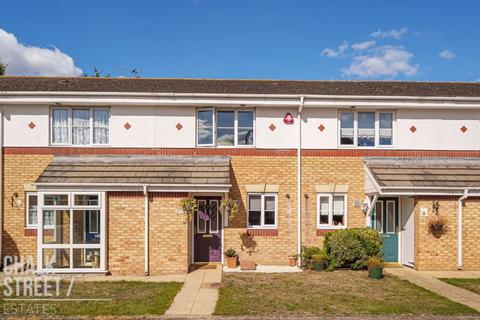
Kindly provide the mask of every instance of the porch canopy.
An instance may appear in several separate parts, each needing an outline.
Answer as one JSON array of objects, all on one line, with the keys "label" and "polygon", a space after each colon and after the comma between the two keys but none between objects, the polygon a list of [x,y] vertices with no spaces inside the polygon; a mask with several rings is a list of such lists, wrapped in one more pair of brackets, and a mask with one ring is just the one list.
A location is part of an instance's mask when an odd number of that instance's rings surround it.
[{"label": "porch canopy", "polygon": [[228,192],[230,187],[230,158],[223,156],[103,156],[81,157],[77,156],[67,157],[55,157],[34,183],[38,190],[57,190],[66,189],[70,190],[137,191],[147,187],[149,191],[182,192]]},{"label": "porch canopy", "polygon": [[480,159],[472,158],[365,158],[365,188],[367,194],[392,195],[462,195],[466,189],[476,192],[480,191]]}]

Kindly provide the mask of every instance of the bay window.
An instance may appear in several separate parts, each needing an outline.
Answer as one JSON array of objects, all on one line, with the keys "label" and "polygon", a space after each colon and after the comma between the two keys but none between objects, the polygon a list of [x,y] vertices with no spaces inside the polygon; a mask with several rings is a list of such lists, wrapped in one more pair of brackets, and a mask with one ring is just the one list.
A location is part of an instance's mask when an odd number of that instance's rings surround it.
[{"label": "bay window", "polygon": [[347,194],[332,194],[326,193],[324,194],[317,194],[317,228],[345,228],[347,221]]},{"label": "bay window", "polygon": [[394,142],[393,130],[394,124],[394,112],[372,111],[341,111],[339,114],[339,145],[347,147],[365,147],[369,148],[376,147],[384,147],[393,146]]},{"label": "bay window", "polygon": [[86,271],[90,270],[95,271],[104,270],[105,266],[105,218],[104,193],[73,193],[69,192],[47,193],[39,192],[37,197],[38,203],[38,266],[41,271],[58,270],[65,270],[69,272],[80,270]]},{"label": "bay window", "polygon": [[106,109],[76,108],[53,108],[51,112],[51,145],[74,145],[78,146],[99,145],[105,145],[109,143],[109,125],[110,111]]},{"label": "bay window", "polygon": [[223,147],[254,146],[254,111],[224,110],[215,110],[213,107],[208,109],[199,109],[197,112],[197,146],[212,146]]},{"label": "bay window", "polygon": [[248,227],[253,228],[276,228],[277,224],[277,194],[248,194]]}]

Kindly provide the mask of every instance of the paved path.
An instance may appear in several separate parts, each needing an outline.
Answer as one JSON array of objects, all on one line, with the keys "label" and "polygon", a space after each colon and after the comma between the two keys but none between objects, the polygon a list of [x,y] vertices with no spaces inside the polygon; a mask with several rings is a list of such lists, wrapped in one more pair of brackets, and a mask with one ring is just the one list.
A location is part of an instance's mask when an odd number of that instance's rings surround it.
[{"label": "paved path", "polygon": [[222,278],[222,266],[219,264],[216,269],[198,269],[188,274],[181,290],[175,298],[172,304],[165,314],[168,315],[210,315],[214,312],[218,298],[218,286],[221,282]]},{"label": "paved path", "polygon": [[404,267],[405,268],[386,268],[385,273],[393,275],[408,281],[451,300],[468,306],[480,312],[480,295],[472,292],[446,283],[436,278],[429,272],[418,272],[412,269]]}]

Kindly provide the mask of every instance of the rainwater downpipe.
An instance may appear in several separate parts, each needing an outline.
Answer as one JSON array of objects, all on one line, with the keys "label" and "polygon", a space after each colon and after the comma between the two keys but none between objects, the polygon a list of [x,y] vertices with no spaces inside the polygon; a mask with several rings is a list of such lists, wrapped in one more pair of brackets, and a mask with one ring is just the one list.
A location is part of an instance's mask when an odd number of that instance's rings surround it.
[{"label": "rainwater downpipe", "polygon": [[298,112],[298,134],[297,157],[297,238],[298,236],[297,245],[298,243],[297,252],[298,256],[297,263],[299,267],[301,267],[302,261],[301,262],[302,244],[302,237],[301,233],[302,231],[301,224],[301,206],[302,202],[301,173],[302,173],[301,168],[301,149],[302,141],[301,136],[302,138],[301,131],[302,127],[301,125],[302,119],[301,115],[304,105],[304,96],[300,96],[300,102]]},{"label": "rainwater downpipe", "polygon": [[143,188],[144,198],[144,273],[145,275],[149,275],[149,207],[148,190],[148,186],[144,184]]},{"label": "rainwater downpipe", "polygon": [[463,201],[467,199],[468,197],[468,189],[466,189],[463,194],[458,200],[458,222],[457,220],[458,228],[458,245],[457,243],[458,249],[457,263],[459,271],[460,269],[461,271],[463,266],[462,255],[462,242],[463,234],[462,236],[463,230],[463,225],[462,227],[463,221]]}]

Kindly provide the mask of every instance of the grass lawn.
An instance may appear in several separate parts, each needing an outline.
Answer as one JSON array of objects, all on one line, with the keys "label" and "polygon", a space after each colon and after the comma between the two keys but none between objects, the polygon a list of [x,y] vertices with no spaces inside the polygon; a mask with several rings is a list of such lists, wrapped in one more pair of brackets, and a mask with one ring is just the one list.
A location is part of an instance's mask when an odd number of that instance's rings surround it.
[{"label": "grass lawn", "polygon": [[[68,288],[69,282],[61,282],[60,299],[68,298],[73,299],[112,299],[108,301],[63,301],[59,302],[43,301],[0,301],[0,310],[12,313],[16,310],[22,310],[21,314],[29,313],[38,315],[39,305],[48,305],[43,307],[46,311],[45,313],[57,316],[73,316],[122,315],[163,315],[172,302],[175,296],[183,284],[176,282],[157,283],[149,282],[121,281],[115,282],[87,282],[75,281],[72,287],[71,295],[67,298],[66,293]],[[26,298],[26,296],[21,296],[21,298]],[[18,298],[13,295],[12,298]],[[56,292],[54,288],[52,292]],[[1,298],[8,298],[4,296]]]},{"label": "grass lawn", "polygon": [[439,280],[441,280],[452,285],[471,291],[475,293],[480,294],[480,278],[475,278],[469,279],[465,278],[459,279],[461,278],[443,278]]},{"label": "grass lawn", "polygon": [[382,280],[369,280],[365,271],[342,271],[331,272],[307,272],[291,274],[229,273],[223,273],[223,286],[220,290],[220,294],[215,313],[219,315],[275,315],[284,316],[348,315],[419,314],[434,315],[449,315],[476,314],[475,310],[442,297],[408,282],[389,275]]}]

